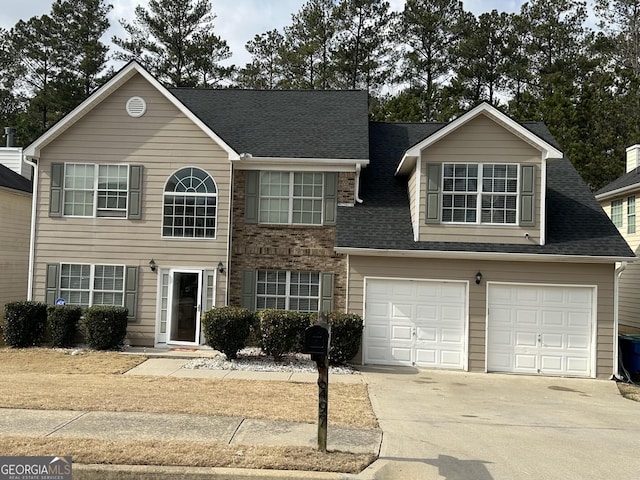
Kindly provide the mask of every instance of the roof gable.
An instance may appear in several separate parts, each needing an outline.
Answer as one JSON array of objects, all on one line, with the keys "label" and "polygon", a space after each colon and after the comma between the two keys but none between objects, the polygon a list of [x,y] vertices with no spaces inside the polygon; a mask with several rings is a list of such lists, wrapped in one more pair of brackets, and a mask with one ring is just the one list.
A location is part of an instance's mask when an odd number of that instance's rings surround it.
[{"label": "roof gable", "polygon": [[549,142],[535,133],[530,129],[519,123],[489,104],[484,102],[451,122],[442,126],[442,127],[421,141],[406,150],[396,170],[396,175],[407,175],[414,167],[417,159],[423,150],[429,147],[479,116],[484,115],[536,149],[540,151],[543,159],[554,158],[561,158],[564,156],[557,146]]},{"label": "roof gable", "polygon": [[601,200],[635,190],[640,190],[640,169],[636,168],[621,176],[599,190],[595,194],[597,199]]}]

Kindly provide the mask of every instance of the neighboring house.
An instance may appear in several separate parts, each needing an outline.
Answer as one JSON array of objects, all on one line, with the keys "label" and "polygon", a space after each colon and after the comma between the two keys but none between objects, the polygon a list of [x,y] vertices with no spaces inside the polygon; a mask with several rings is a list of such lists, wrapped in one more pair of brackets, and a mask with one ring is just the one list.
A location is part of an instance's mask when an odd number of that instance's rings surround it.
[{"label": "neighboring house", "polygon": [[[1,321],[4,317],[4,306],[7,302],[16,301],[22,301],[27,299],[27,283],[29,268],[29,245],[31,218],[32,188],[31,181],[15,172],[6,166],[0,163],[0,317]],[[4,152],[5,148],[0,148],[0,158]]]},{"label": "neighboring house", "polygon": [[[636,201],[640,202],[640,144],[627,148],[626,156],[626,173],[595,193],[597,199],[634,252],[638,255],[640,248],[640,232],[637,228],[636,211]],[[622,271],[619,286],[619,315],[620,331],[624,333],[640,333],[640,296],[638,292],[640,285],[640,263],[629,263]]]},{"label": "neighboring house", "polygon": [[282,308],[309,311],[353,311],[365,315],[362,362],[465,370],[605,377],[615,371],[617,323],[612,298],[616,286],[615,263],[635,257],[542,124],[519,124],[485,103],[448,124],[391,124],[367,122],[367,93],[354,91],[273,91],[166,89],[134,61],[126,66],[70,114],[24,150],[26,158],[37,163],[36,218],[30,291],[33,298],[53,303],[58,299],[79,305],[116,304],[130,308],[129,342],[141,345],[202,345],[200,313],[214,305],[243,305],[253,309]]}]

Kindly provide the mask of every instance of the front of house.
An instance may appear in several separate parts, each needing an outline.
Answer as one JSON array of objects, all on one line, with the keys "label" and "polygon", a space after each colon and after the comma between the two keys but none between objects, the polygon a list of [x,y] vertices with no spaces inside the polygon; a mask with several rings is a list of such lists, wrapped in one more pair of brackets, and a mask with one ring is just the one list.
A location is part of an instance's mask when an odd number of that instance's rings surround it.
[{"label": "front of house", "polygon": [[607,377],[614,371],[616,322],[613,294],[616,287],[615,263],[634,257],[545,128],[539,124],[519,124],[485,103],[449,124],[400,124],[368,123],[365,92],[206,90],[166,89],[135,62],[130,63],[63,120],[24,150],[26,158],[37,164],[36,214],[29,287],[32,299],[83,305],[114,304],[129,307],[128,341],[136,345],[202,345],[200,314],[215,305],[242,305],[252,309],[277,308],[307,311],[353,311],[364,315],[365,327],[360,359],[364,363],[552,375]]}]

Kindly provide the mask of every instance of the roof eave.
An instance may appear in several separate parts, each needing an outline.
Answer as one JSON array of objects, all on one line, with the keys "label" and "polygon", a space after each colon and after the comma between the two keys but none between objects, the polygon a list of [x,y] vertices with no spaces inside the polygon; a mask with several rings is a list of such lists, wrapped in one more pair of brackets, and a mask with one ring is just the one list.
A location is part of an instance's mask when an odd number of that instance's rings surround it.
[{"label": "roof eave", "polygon": [[613,190],[596,195],[595,198],[599,201],[618,196],[622,194],[628,193],[634,191],[640,190],[640,183],[634,183],[634,184],[623,187]]},{"label": "roof eave", "polygon": [[359,167],[366,167],[370,161],[369,159],[346,159],[324,158],[307,158],[285,157],[260,157],[254,156],[248,153],[242,153],[236,158],[232,159],[233,167],[242,170],[259,170],[268,167],[274,169],[290,169],[293,167],[298,167],[315,169],[319,166],[326,168],[331,168],[337,171],[354,171]]}]

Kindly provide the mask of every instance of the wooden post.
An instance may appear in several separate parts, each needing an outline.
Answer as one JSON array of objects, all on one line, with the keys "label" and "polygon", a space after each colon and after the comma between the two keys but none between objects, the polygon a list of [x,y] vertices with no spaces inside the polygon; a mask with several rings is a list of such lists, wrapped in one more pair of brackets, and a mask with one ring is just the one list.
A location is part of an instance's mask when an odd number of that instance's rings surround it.
[{"label": "wooden post", "polygon": [[328,383],[329,363],[327,355],[321,355],[316,360],[318,371],[319,402],[318,413],[318,450],[322,452],[327,452],[327,438],[328,416]]}]

